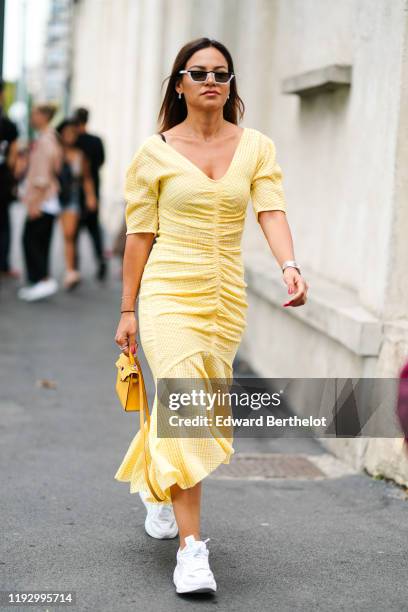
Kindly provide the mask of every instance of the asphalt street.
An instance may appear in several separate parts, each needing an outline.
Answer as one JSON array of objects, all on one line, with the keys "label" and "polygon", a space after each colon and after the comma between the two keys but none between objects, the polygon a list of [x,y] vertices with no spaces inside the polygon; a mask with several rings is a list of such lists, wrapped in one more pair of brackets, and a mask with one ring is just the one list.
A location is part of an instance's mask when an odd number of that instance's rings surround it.
[{"label": "asphalt street", "polygon": [[[219,587],[216,596],[178,597],[171,582],[178,540],[158,541],[144,533],[144,509],[138,495],[130,495],[128,484],[114,480],[114,475],[138,426],[138,415],[124,413],[114,393],[115,363],[118,352],[113,341],[120,300],[120,285],[115,267],[105,287],[94,281],[90,266],[84,282],[74,293],[61,293],[41,303],[27,304],[16,300],[16,282],[3,284],[0,289],[0,351],[1,517],[0,586],[2,590],[74,591],[77,603],[66,609],[97,612],[170,612],[183,610],[272,611],[283,612],[396,611],[408,610],[407,574],[408,552],[408,506],[406,493],[392,483],[375,480],[364,474],[346,474],[317,479],[280,478],[263,480],[207,478],[203,488],[203,538],[209,537],[210,561]],[[235,447],[238,452],[323,455],[323,449],[314,440],[288,439],[270,440],[238,439]],[[4,610],[52,610],[58,608],[47,606],[7,606]],[[150,395],[153,387],[144,362]]]}]

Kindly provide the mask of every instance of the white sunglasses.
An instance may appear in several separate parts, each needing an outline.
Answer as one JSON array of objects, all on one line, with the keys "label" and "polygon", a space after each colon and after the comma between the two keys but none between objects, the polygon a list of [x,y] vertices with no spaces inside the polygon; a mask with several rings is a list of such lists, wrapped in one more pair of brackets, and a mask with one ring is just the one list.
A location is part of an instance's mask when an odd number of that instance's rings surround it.
[{"label": "white sunglasses", "polygon": [[198,83],[203,83],[207,82],[209,74],[212,74],[215,82],[219,84],[226,84],[230,82],[235,75],[231,72],[219,71],[190,70],[189,70],[180,70],[178,74],[188,74],[193,82]]}]

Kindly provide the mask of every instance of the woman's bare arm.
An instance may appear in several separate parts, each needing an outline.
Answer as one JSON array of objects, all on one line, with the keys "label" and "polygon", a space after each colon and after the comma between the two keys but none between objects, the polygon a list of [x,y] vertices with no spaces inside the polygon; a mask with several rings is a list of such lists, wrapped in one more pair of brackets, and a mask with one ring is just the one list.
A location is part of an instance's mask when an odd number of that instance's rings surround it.
[{"label": "woman's bare arm", "polygon": [[[272,210],[270,211],[261,211],[258,218],[264,234],[271,250],[279,265],[281,267],[285,260],[295,260],[292,236],[285,212],[280,210]],[[292,267],[287,267],[282,275],[288,287],[288,293],[293,296],[290,301],[282,305],[286,306],[299,306],[305,304],[307,297],[308,285],[296,269]]]},{"label": "woman's bare arm", "polygon": [[97,202],[94,185],[91,173],[89,160],[87,158],[83,153],[82,156],[82,172],[83,176],[82,180],[86,203],[87,208],[91,211],[95,211],[97,207]]},{"label": "woman's bare arm", "polygon": [[137,324],[135,312],[135,306],[145,265],[148,259],[154,239],[154,234],[150,232],[140,232],[127,235],[124,255],[123,260],[123,287],[122,294],[121,311],[130,311],[122,313],[116,333],[115,340],[118,345],[122,346],[128,343],[129,347],[123,351],[127,356],[129,353],[129,348],[134,353],[136,350],[136,342]]},{"label": "woman's bare arm", "polygon": [[293,242],[291,233],[285,212],[280,210],[273,210],[271,211],[261,211],[259,214],[259,222],[271,250],[277,261],[280,267],[286,260],[295,260]]}]

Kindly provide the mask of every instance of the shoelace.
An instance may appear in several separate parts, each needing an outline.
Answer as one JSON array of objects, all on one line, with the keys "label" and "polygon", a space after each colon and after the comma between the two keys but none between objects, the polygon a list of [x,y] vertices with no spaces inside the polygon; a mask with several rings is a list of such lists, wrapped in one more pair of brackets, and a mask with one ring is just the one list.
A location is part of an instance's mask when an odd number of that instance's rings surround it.
[{"label": "shoelace", "polygon": [[[188,557],[191,564],[192,559],[194,567],[190,569],[194,572],[201,570],[205,571],[208,573],[210,570],[208,563],[208,551],[204,545],[211,539],[207,537],[207,539],[201,542],[197,542],[192,546],[190,551],[189,547],[185,548],[182,552],[183,558]],[[193,574],[189,572],[189,576],[193,576]]]}]

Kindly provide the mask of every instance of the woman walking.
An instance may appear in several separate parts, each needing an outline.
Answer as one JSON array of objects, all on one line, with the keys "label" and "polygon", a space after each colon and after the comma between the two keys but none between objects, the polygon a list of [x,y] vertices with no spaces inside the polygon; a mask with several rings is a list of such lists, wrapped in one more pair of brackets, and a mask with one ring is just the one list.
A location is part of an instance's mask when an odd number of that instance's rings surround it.
[{"label": "woman walking", "polygon": [[58,175],[62,162],[62,150],[55,132],[50,123],[56,111],[55,106],[48,104],[39,104],[32,109],[31,122],[33,127],[38,133],[38,137],[34,144],[29,156],[29,164],[23,192],[23,200],[27,208],[27,217],[25,223],[23,235],[23,243],[26,271],[29,284],[19,290],[18,295],[22,300],[33,301],[45,298],[55,293],[58,289],[57,281],[49,276],[49,254],[54,222],[61,210],[58,195],[59,188]]},{"label": "woman walking", "polygon": [[76,236],[81,214],[81,194],[83,189],[87,210],[96,210],[97,203],[94,185],[90,170],[90,164],[83,152],[76,146],[77,136],[77,126],[75,121],[71,119],[65,119],[58,125],[57,130],[60,136],[64,154],[62,169],[60,175],[60,201],[62,209],[60,217],[63,231],[66,271],[64,281],[64,289],[71,290],[77,286],[81,279],[80,274],[75,265],[76,261]]},{"label": "woman walking", "polygon": [[[130,482],[130,493],[139,491],[147,510],[145,529],[152,537],[169,538],[179,534],[180,543],[173,578],[177,593],[214,592],[217,584],[208,562],[208,549],[200,534],[201,480],[222,463],[228,463],[233,452],[230,438],[208,436],[204,438],[157,437],[158,410],[157,381],[164,378],[231,379],[233,362],[246,324],[247,303],[240,243],[249,199],[274,256],[283,270],[283,278],[293,299],[285,305],[300,306],[306,302],[307,285],[295,261],[291,234],[286,218],[286,204],[273,141],[256,129],[237,127],[245,108],[238,95],[232,58],[225,46],[214,40],[202,38],[185,45],[177,55],[160,112],[160,133],[149,136],[138,149],[128,170],[126,182],[126,202],[127,240],[124,254],[122,312],[115,339],[121,350],[135,352],[137,330],[156,383],[156,394],[152,410],[148,449],[151,456],[149,479],[166,503],[159,503],[150,494],[143,474],[142,437],[138,431],[114,477],[118,480]],[[134,311],[137,295],[139,299],[138,323]]]}]

